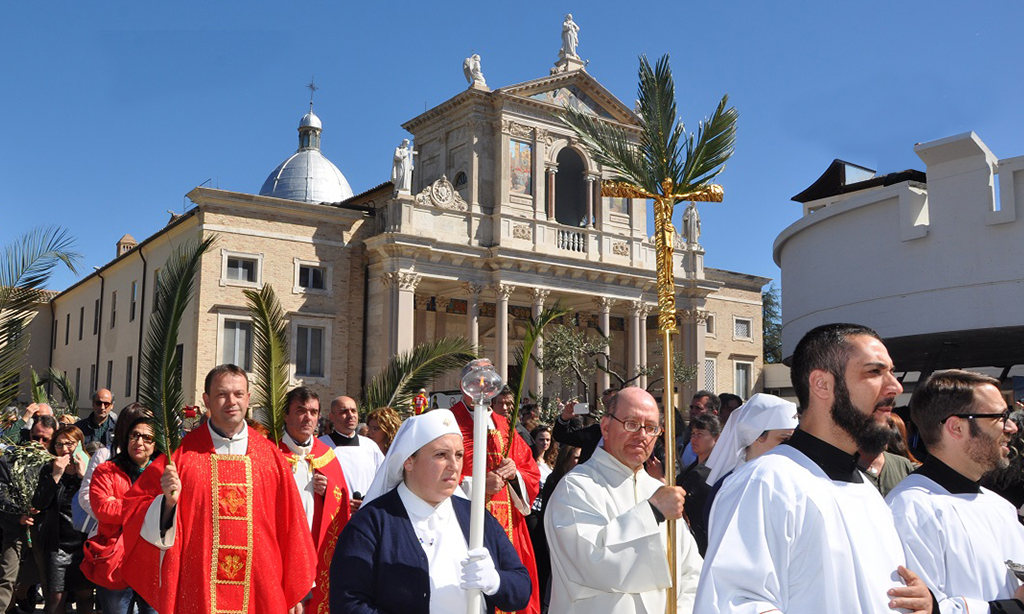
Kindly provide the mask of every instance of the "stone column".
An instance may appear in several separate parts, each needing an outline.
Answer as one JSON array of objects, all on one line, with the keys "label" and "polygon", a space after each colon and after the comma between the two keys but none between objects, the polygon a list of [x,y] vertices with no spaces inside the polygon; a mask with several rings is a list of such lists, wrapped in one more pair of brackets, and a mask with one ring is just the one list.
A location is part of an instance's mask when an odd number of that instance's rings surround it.
[{"label": "stone column", "polygon": [[417,337],[415,343],[417,344],[436,339],[435,318],[430,317],[427,310],[431,297],[431,295],[416,293],[414,296],[415,314],[415,330]]},{"label": "stone column", "polygon": [[638,372],[637,368],[641,361],[640,355],[641,349],[641,343],[640,336],[641,330],[640,326],[641,314],[645,306],[642,300],[634,300],[629,303],[629,308],[630,320],[629,327],[628,378],[634,378]]},{"label": "stone column", "polygon": [[479,298],[483,288],[482,284],[470,282],[465,282],[464,287],[468,295],[466,315],[467,329],[466,338],[471,344],[479,350]]},{"label": "stone column", "polygon": [[548,198],[547,219],[550,221],[555,219],[555,188],[557,168],[552,167],[547,169],[547,192]]},{"label": "stone column", "polygon": [[394,304],[396,308],[393,314],[392,327],[396,331],[395,344],[391,355],[411,351],[415,344],[415,319],[414,302],[415,290],[421,279],[420,275],[409,272],[397,272],[396,280],[392,290],[395,294]]},{"label": "stone column", "polygon": [[495,364],[498,374],[503,380],[507,382],[508,368],[508,301],[515,288],[510,284],[498,283],[492,288],[496,294],[495,318],[496,354]]},{"label": "stone column", "polygon": [[[608,297],[599,296],[592,299],[598,310],[599,316],[599,326],[602,334],[608,336],[610,340],[609,354],[614,344],[611,339],[612,335],[610,328],[610,311],[617,301]],[[599,369],[597,375],[598,395],[611,386],[610,375],[605,371]],[[597,358],[603,366],[607,367],[607,358],[602,356]]]},{"label": "stone column", "polygon": [[705,344],[707,311],[696,307],[678,310],[683,355],[685,359],[685,364],[696,365],[696,379],[688,383],[683,387],[683,399],[688,401],[696,391],[705,387]]},{"label": "stone column", "polygon": [[[551,291],[544,288],[532,288],[527,290],[532,302],[532,316],[535,320],[538,319],[544,308],[544,303]],[[543,397],[543,372],[539,369],[531,362],[529,366],[530,377],[527,381],[531,382],[530,388],[535,397],[539,399]],[[543,352],[543,339],[538,336],[534,348],[533,355],[538,361],[542,358]]]},{"label": "stone column", "polygon": [[587,205],[587,227],[591,228],[595,228],[595,197],[594,195],[595,179],[592,175],[585,177]]},{"label": "stone column", "polygon": [[[649,362],[648,345],[648,338],[647,319],[652,310],[652,306],[648,304],[644,304],[642,309],[639,314],[640,318],[640,350],[641,364],[646,367],[651,366]],[[648,382],[648,375],[641,375],[638,384],[639,387],[646,389]]]}]

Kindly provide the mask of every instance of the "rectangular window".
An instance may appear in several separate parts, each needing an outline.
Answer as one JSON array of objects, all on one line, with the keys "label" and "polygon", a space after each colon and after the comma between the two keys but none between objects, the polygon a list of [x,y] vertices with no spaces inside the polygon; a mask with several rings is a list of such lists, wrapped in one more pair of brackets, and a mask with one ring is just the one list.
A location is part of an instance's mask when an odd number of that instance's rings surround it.
[{"label": "rectangular window", "polygon": [[296,344],[296,376],[324,377],[324,354],[323,349],[324,329],[316,327],[298,326]]},{"label": "rectangular window", "polygon": [[158,304],[159,284],[159,274],[162,269],[158,268],[154,270],[153,285],[153,297],[151,311],[156,312]]},{"label": "rectangular window", "polygon": [[734,389],[735,393],[745,399],[749,397],[751,392],[753,367],[752,363],[739,362],[735,362]]},{"label": "rectangular window", "polygon": [[125,398],[131,395],[132,386],[133,366],[133,356],[128,356],[126,364],[126,379]]},{"label": "rectangular window", "polygon": [[752,339],[752,320],[743,318],[734,318],[734,338],[739,339]]},{"label": "rectangular window", "polygon": [[257,279],[256,270],[257,272],[257,261],[253,259],[234,257],[227,258],[227,280],[256,283]]},{"label": "rectangular window", "polygon": [[78,335],[78,340],[82,341],[84,330],[84,305],[80,309],[80,317]]},{"label": "rectangular window", "polygon": [[112,385],[113,363],[112,359],[107,363],[106,382],[105,388],[111,389]]},{"label": "rectangular window", "polygon": [[110,324],[110,328],[114,328],[116,321],[117,295],[116,291],[111,293],[111,309]]},{"label": "rectangular window", "polygon": [[137,299],[137,281],[133,281],[131,287],[130,300],[130,304],[129,321],[134,321],[136,313]]},{"label": "rectangular window", "polygon": [[[80,399],[80,383],[81,369],[76,367],[75,378],[75,397]],[[73,411],[78,408],[69,408]]]},{"label": "rectangular window", "polygon": [[70,313],[66,314],[65,334],[65,338],[64,342],[66,346],[69,344],[70,322]]},{"label": "rectangular window", "polygon": [[97,364],[90,364],[89,390],[91,392],[95,392],[98,387],[97,376]]},{"label": "rectangular window", "polygon": [[99,331],[101,318],[100,309],[100,299],[95,299],[94,306],[94,319],[93,334],[97,335]]},{"label": "rectangular window", "polygon": [[222,364],[234,364],[247,371],[251,371],[252,349],[252,323],[244,320],[224,320]]},{"label": "rectangular window", "polygon": [[705,358],[705,368],[704,389],[715,394],[716,390],[716,360],[713,358]]},{"label": "rectangular window", "polygon": [[715,328],[715,316],[712,314],[708,314],[706,318],[706,334],[713,337],[716,335]]},{"label": "rectangular window", "polygon": [[326,288],[325,281],[325,271],[324,267],[307,265],[299,265],[299,281],[298,285],[303,288],[310,289],[323,290]]}]

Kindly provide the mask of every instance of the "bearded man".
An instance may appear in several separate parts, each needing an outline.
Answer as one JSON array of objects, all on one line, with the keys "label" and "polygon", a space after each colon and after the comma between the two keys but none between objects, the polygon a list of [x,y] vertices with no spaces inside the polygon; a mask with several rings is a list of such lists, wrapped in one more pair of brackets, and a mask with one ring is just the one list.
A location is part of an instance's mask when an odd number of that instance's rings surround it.
[{"label": "bearded man", "polygon": [[723,486],[712,507],[707,556],[697,592],[695,612],[848,612],[888,614],[899,607],[913,612],[931,612],[936,605],[925,583],[907,568],[892,514],[879,493],[858,470],[855,454],[858,448],[874,449],[889,436],[887,420],[902,388],[884,344],[872,329],[854,324],[829,324],[810,330],[798,344],[792,358],[791,377],[800,407],[800,426],[787,442],[740,467]]}]

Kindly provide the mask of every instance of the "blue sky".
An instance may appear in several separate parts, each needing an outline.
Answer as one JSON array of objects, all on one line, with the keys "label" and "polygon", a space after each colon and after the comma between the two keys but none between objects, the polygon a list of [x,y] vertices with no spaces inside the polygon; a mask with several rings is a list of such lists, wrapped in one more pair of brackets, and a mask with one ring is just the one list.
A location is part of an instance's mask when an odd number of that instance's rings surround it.
[{"label": "blue sky", "polygon": [[[126,232],[142,240],[167,222],[167,209],[182,211],[187,191],[208,179],[213,187],[256,193],[271,170],[296,149],[296,124],[307,107],[310,75],[317,76],[316,110],[324,122],[323,152],[342,170],[357,193],[388,179],[392,149],[406,135],[400,124],[465,89],[461,60],[476,52],[492,89],[545,75],[557,57],[563,14],[571,11],[581,28],[578,54],[590,61],[588,72],[630,106],[635,97],[637,56],[671,54],[681,117],[693,129],[726,92],[740,113],[737,150],[721,178],[727,201],[701,206],[706,265],[778,278],[770,249],[776,235],[800,216],[800,206],[788,199],[809,185],[836,157],[886,172],[925,167],[913,152],[913,144],[974,130],[1000,159],[1024,155],[1024,116],[1021,112],[1024,4],[1006,1],[792,2],[554,2],[479,3],[413,2],[367,3],[305,0],[290,2],[6,2],[0,30],[0,210],[0,245],[41,224],[61,224],[77,237],[84,272],[113,258],[115,241]],[[62,290],[78,277],[61,270],[50,286]]]}]

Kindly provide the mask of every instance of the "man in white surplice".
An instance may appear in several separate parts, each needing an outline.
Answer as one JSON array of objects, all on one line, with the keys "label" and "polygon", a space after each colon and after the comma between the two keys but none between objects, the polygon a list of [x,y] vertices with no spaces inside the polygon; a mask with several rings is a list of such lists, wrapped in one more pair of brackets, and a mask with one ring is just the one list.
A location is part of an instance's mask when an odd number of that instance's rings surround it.
[{"label": "man in white surplice", "polygon": [[906,478],[887,496],[908,561],[934,591],[943,614],[967,612],[1024,613],[1024,587],[1004,563],[1007,559],[1024,564],[1024,529],[1017,520],[1016,510],[1011,503],[978,483],[986,472],[1008,467],[1008,440],[1018,430],[1013,421],[1007,419],[1009,412],[997,379],[965,370],[937,371],[916,388],[910,403],[911,414],[930,456],[923,466]]},{"label": "man in white surplice", "polygon": [[[659,409],[654,398],[644,390],[630,387],[622,390],[613,397],[601,422],[603,442],[590,459],[569,472],[556,487],[545,510],[545,528],[549,543],[553,578],[550,611],[562,614],[662,614],[666,609],[667,590],[673,585],[667,562],[665,519],[682,517],[685,492],[680,487],[668,487],[645,472],[643,468],[661,431]],[[684,522],[677,522],[677,612],[690,614],[693,610],[693,599],[702,563],[695,543]]]},{"label": "man in white surplice", "polygon": [[854,454],[859,447],[874,448],[876,442],[889,437],[887,421],[902,386],[893,373],[892,359],[876,333],[867,327],[836,323],[813,329],[798,343],[792,358],[791,377],[801,411],[800,426],[787,442],[740,467],[724,483],[712,507],[707,555],[696,599],[696,611],[705,614],[721,612],[751,614],[774,611],[790,614],[848,612],[862,614],[891,613],[895,608],[930,613],[935,602],[923,581],[903,566],[905,561],[891,513],[879,493],[859,472]]}]

